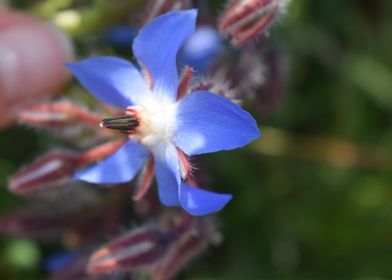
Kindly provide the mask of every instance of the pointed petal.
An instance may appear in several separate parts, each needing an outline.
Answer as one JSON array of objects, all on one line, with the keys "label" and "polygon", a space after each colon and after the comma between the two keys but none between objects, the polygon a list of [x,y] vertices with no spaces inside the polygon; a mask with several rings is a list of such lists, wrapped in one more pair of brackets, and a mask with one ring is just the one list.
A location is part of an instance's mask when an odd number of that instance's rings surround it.
[{"label": "pointed petal", "polygon": [[168,99],[173,102],[176,98],[177,93],[178,77],[176,62],[176,58],[178,50],[190,35],[194,32],[197,12],[194,10],[171,12],[157,18],[142,28],[139,34],[134,41],[133,48],[134,53],[140,64],[147,68],[153,79],[153,91],[159,98]]},{"label": "pointed petal", "polygon": [[197,91],[178,102],[177,114],[176,118],[177,122],[175,137],[175,144],[183,150],[188,155],[192,155],[224,150],[228,150],[244,146],[261,135],[255,121],[251,115],[240,107],[223,97],[204,91]]},{"label": "pointed petal", "polygon": [[150,93],[148,86],[138,70],[129,62],[125,60],[113,57],[101,57],[97,56],[78,62],[66,64],[67,68],[71,71],[85,88],[93,94],[96,98],[105,103],[121,108],[125,108],[133,104],[138,104],[139,99]]},{"label": "pointed petal", "polygon": [[181,207],[190,214],[195,216],[204,215],[216,212],[220,210],[232,199],[232,195],[228,194],[222,194],[211,192],[194,187],[189,185],[185,183],[182,183],[179,190],[179,196]]},{"label": "pointed petal", "polygon": [[130,140],[112,155],[106,159],[91,167],[80,171],[75,174],[74,178],[91,183],[100,184],[114,184],[127,182],[132,180],[135,175],[147,159],[149,152],[144,146]]},{"label": "pointed petal", "polygon": [[156,150],[154,153],[155,159],[155,171],[158,188],[158,192],[161,203],[167,206],[174,206],[179,205],[178,194],[178,189],[181,181],[180,178],[178,160],[177,155],[176,148],[171,144],[162,143]]}]

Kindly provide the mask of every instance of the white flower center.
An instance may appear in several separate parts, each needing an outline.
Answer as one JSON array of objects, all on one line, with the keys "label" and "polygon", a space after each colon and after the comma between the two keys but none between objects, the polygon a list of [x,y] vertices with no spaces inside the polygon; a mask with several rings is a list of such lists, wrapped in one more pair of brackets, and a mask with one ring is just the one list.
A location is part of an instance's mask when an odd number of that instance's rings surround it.
[{"label": "white flower center", "polygon": [[132,106],[127,109],[134,111],[139,122],[139,125],[135,134],[130,136],[136,138],[143,144],[152,148],[156,147],[163,141],[167,141],[171,142],[174,130],[175,120],[175,104],[152,98],[149,98],[137,106]]}]

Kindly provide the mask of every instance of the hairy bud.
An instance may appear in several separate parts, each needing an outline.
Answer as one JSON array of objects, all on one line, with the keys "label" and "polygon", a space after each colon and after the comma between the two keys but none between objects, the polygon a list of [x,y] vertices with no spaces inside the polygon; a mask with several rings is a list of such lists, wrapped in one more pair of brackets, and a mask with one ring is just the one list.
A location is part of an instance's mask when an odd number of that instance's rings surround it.
[{"label": "hairy bud", "polygon": [[72,177],[78,168],[96,161],[101,160],[115,152],[123,144],[123,140],[114,140],[92,148],[81,154],[74,154],[67,152],[50,152],[31,164],[23,168],[9,179],[8,188],[14,193],[27,196],[62,188],[72,182]]},{"label": "hairy bud", "polygon": [[155,264],[165,255],[173,241],[175,240],[175,236],[169,232],[165,232],[158,228],[146,227],[134,230],[123,236],[111,242],[97,251],[91,256],[87,269],[90,274],[104,274],[117,271],[132,271],[153,266]]},{"label": "hairy bud", "polygon": [[289,0],[232,0],[224,11],[219,23],[219,29],[222,35],[231,36],[232,45],[238,46],[243,45],[260,34],[264,33],[278,18],[285,10],[288,4]]},{"label": "hairy bud", "polygon": [[77,164],[78,160],[76,155],[64,152],[53,152],[44,156],[35,162],[23,168],[9,179],[9,189],[13,192],[22,195],[29,195],[63,186],[69,182],[72,174],[74,173],[78,165]]},{"label": "hairy bud", "polygon": [[67,101],[61,101],[59,102],[47,102],[28,104],[21,107],[18,110],[17,116],[18,120],[29,125],[46,128],[53,128],[57,129],[71,127],[81,124],[86,124],[94,126],[98,125],[100,121],[100,117],[88,111],[81,106]]}]

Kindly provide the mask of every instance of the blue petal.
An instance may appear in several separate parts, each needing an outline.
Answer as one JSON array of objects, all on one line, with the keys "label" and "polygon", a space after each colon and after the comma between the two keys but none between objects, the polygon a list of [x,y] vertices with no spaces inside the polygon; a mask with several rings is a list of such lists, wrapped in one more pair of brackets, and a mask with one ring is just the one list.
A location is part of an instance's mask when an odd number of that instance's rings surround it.
[{"label": "blue petal", "polygon": [[191,186],[183,182],[180,187],[179,193],[180,203],[184,210],[190,214],[196,216],[209,214],[220,210],[232,199],[232,195],[228,194],[220,194],[207,191]]},{"label": "blue petal", "polygon": [[174,206],[179,205],[178,194],[178,189],[181,182],[179,172],[178,159],[176,150],[174,146],[170,144],[168,145],[163,143],[154,151],[155,167],[155,171],[158,188],[158,192],[160,200],[165,206]]},{"label": "blue petal", "polygon": [[114,184],[127,182],[132,180],[135,175],[145,162],[149,153],[149,151],[143,146],[129,139],[128,142],[112,155],[98,164],[84,170],[77,172],[74,176],[75,179],[86,181],[90,183],[101,184]]},{"label": "blue petal", "polygon": [[113,57],[93,57],[82,61],[73,63],[65,64],[68,68],[76,77],[86,89],[92,93],[97,98],[103,102],[117,107],[124,108],[133,104],[138,104],[141,97],[142,97],[151,93],[145,81],[138,70],[129,62],[125,60]]},{"label": "blue petal", "polygon": [[176,118],[177,122],[177,126],[175,136],[175,142],[186,154],[191,155],[206,153],[221,150],[228,150],[244,146],[261,135],[255,121],[251,115],[240,107],[223,97],[204,91],[197,91],[186,97],[178,103],[177,114]]},{"label": "blue petal", "polygon": [[166,98],[173,102],[176,98],[177,94],[178,76],[176,64],[176,56],[179,49],[184,42],[194,32],[197,12],[193,9],[188,11],[183,11],[171,12],[157,18],[142,28],[139,34],[134,40],[133,49],[134,53],[140,64],[144,66],[151,74],[153,81],[153,92],[160,98]]}]

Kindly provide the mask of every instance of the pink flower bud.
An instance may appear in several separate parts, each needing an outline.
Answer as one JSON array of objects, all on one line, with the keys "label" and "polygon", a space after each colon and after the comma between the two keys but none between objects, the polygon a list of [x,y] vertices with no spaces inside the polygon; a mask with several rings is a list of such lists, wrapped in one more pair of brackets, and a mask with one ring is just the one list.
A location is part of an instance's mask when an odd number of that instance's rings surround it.
[{"label": "pink flower bud", "polygon": [[35,162],[26,167],[23,168],[17,173],[9,179],[9,189],[13,192],[22,195],[30,195],[63,186],[70,182],[71,176],[75,171],[78,166],[78,160],[77,156],[64,152],[53,152],[44,156]]},{"label": "pink flower bud", "polygon": [[50,96],[58,92],[70,77],[63,65],[67,61],[72,60],[73,56],[73,50],[71,42],[65,34],[55,27],[45,22],[30,15],[19,12],[9,11],[0,11],[0,109],[1,115],[0,120],[0,127],[4,127],[14,119],[14,109],[23,103],[39,98]]},{"label": "pink flower bud", "polygon": [[73,154],[66,152],[56,152],[48,153],[38,160],[23,168],[9,179],[9,183],[8,187],[11,191],[20,195],[34,195],[39,193],[61,188],[68,185],[72,180],[72,175],[82,166],[102,159],[110,155],[123,145],[124,140],[114,140],[92,148],[81,154]]},{"label": "pink flower bud", "polygon": [[62,128],[73,127],[80,124],[90,124],[97,127],[102,118],[88,111],[81,106],[67,101],[61,101],[59,102],[47,102],[27,104],[18,108],[17,119],[22,122],[33,126],[58,129]]},{"label": "pink flower bud", "polygon": [[224,11],[219,23],[219,30],[224,35],[229,35],[233,38],[231,40],[233,45],[238,46],[242,45],[254,38],[259,34],[263,33],[276,21],[279,16],[287,7],[289,0],[232,0]]},{"label": "pink flower bud", "polygon": [[146,227],[134,230],[123,236],[111,242],[97,251],[91,256],[87,271],[91,274],[104,274],[119,271],[132,271],[151,267],[163,258],[167,252],[170,246],[175,239],[175,235],[163,231],[158,228]]}]

